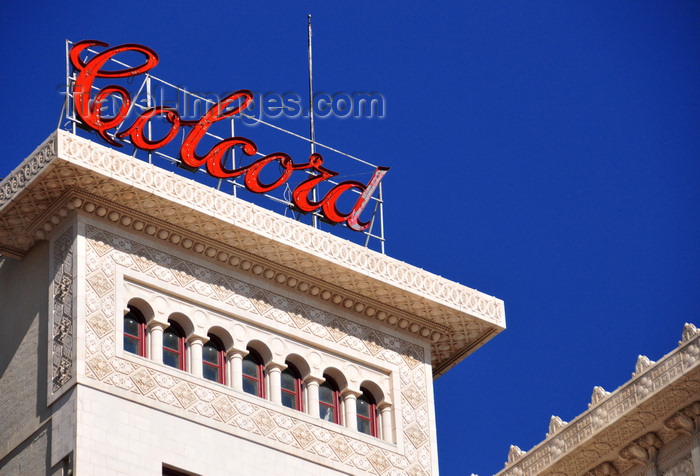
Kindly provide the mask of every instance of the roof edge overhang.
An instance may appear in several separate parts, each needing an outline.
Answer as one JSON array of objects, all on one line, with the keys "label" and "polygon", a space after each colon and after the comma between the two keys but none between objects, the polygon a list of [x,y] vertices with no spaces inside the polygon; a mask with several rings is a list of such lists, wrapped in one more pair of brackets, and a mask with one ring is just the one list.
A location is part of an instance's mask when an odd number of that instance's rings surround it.
[{"label": "roof edge overhang", "polygon": [[71,212],[86,213],[181,248],[183,252],[199,254],[203,257],[273,281],[373,320],[377,320],[430,343],[434,376],[439,376],[505,328],[505,313],[503,301],[260,207],[205,185],[65,131],[57,130],[0,183],[0,253],[19,259],[39,240],[47,239],[55,226]]}]

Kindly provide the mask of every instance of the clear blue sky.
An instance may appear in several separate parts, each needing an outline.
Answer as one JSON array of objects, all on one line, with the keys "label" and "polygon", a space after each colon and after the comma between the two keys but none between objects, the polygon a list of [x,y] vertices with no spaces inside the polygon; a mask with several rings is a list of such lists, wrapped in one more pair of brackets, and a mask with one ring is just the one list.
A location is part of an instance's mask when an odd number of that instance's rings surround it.
[{"label": "clear blue sky", "polygon": [[314,75],[316,91],[377,91],[386,99],[386,117],[379,119],[327,119],[318,122],[318,140],[391,169],[385,179],[387,254],[505,300],[508,329],[435,383],[440,466],[443,475],[492,474],[502,468],[511,443],[527,450],[545,437],[551,414],[568,421],[586,409],[595,384],[611,391],[630,378],[638,353],[656,360],[677,345],[684,321],[699,323],[700,293],[700,4],[696,1],[518,1],[480,0],[448,4],[429,2],[210,2],[58,2],[40,7],[26,2],[7,3],[0,14],[2,66],[0,81],[0,176],[4,176],[56,128],[61,106],[58,90],[64,75],[64,40],[98,39],[111,44],[143,43],[158,52],[161,61],[153,74],[194,90],[226,93],[240,89],[306,93],[306,14],[314,19]]}]

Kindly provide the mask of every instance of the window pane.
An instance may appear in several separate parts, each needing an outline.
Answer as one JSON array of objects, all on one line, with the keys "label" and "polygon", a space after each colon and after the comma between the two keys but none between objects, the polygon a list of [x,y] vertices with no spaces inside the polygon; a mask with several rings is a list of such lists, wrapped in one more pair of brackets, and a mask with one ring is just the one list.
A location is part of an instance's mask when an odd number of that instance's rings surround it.
[{"label": "window pane", "polygon": [[164,347],[178,351],[179,349],[179,336],[173,328],[169,328],[164,331],[163,338],[163,345]]},{"label": "window pane", "polygon": [[333,408],[325,405],[320,405],[320,417],[321,419],[327,421],[334,422],[336,421]]},{"label": "window pane", "polygon": [[285,407],[297,410],[296,401],[296,395],[292,393],[285,392],[283,391],[281,396],[282,400],[282,403]]},{"label": "window pane", "polygon": [[175,352],[169,350],[164,347],[163,352],[163,360],[164,364],[175,368],[179,368],[179,353]]},{"label": "window pane", "polygon": [[357,416],[363,416],[369,419],[370,415],[370,405],[365,396],[360,396],[357,400]]},{"label": "window pane", "polygon": [[319,397],[320,401],[328,404],[332,406],[334,405],[333,398],[333,390],[328,385],[324,383],[319,388]]},{"label": "window pane", "polygon": [[243,359],[242,370],[243,374],[253,377],[256,379],[258,378],[258,365],[255,361],[248,357]]},{"label": "window pane", "polygon": [[133,338],[126,335],[124,337],[124,350],[128,352],[133,353],[138,355],[139,353],[139,343],[138,339]]},{"label": "window pane", "polygon": [[291,392],[296,392],[296,379],[292,373],[285,370],[281,376],[281,384],[282,388],[290,391]]},{"label": "window pane", "polygon": [[214,381],[218,382],[219,380],[219,368],[204,364],[203,367],[203,374],[204,378]]},{"label": "window pane", "polygon": [[371,421],[358,417],[357,420],[358,431],[365,434],[370,435],[371,435],[370,422]]},{"label": "window pane", "polygon": [[133,313],[129,312],[124,317],[124,350],[128,352],[140,355],[141,348],[140,341],[142,339],[141,330],[141,325],[139,321]]},{"label": "window pane", "polygon": [[202,357],[203,361],[210,363],[217,366],[219,365],[219,351],[213,343],[208,342],[203,346]]},{"label": "window pane", "polygon": [[257,396],[260,396],[258,390],[259,388],[257,380],[252,379],[244,377],[243,380],[243,388],[244,392]]},{"label": "window pane", "polygon": [[133,336],[139,336],[139,321],[130,313],[124,317],[124,332],[129,334]]}]

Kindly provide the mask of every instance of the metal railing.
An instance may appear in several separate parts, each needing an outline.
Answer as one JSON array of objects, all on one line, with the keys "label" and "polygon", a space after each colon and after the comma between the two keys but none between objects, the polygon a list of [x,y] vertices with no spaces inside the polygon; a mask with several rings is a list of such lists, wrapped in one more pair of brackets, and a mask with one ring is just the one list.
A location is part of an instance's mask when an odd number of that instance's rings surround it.
[{"label": "metal railing", "polygon": [[[353,231],[344,224],[337,225],[325,224],[323,215],[316,211],[305,214],[298,211],[291,198],[290,185],[262,194],[257,194],[247,191],[240,177],[225,179],[214,179],[201,168],[194,170],[183,168],[178,156],[179,148],[165,147],[151,151],[145,151],[135,147],[127,137],[117,139],[121,143],[134,146],[131,156],[224,191],[230,190],[233,196],[241,198],[317,228],[322,227],[336,235],[385,254],[385,240],[383,218],[383,185],[380,181],[376,194],[371,197],[365,214],[371,214],[369,227],[361,232]],[[326,159],[324,165],[335,170],[339,165],[347,170],[335,179],[363,176],[371,177],[377,166],[359,158],[261,119],[242,111],[229,118],[218,121],[219,129],[227,127],[223,123],[230,123],[230,136],[224,137],[207,131],[203,140],[218,141],[235,136],[236,130],[246,129],[250,132],[259,127],[265,128],[265,134],[271,133],[297,151],[303,149],[297,143],[308,147],[311,143]],[[131,124],[135,116],[148,109],[174,101],[194,111],[216,105],[216,101],[146,73],[139,84],[134,84],[138,78],[132,77],[121,81],[128,85],[130,90],[136,90],[124,120],[109,136],[115,138],[126,123]],[[70,61],[69,54],[73,42],[66,40],[66,71],[65,98],[58,127],[81,136],[90,137],[96,134],[84,126],[76,114],[72,87],[78,76]],[[243,154],[232,148],[227,153],[226,161],[234,168],[242,166]],[[147,122],[146,133],[149,140],[157,133],[158,122],[155,118]],[[324,187],[329,189],[338,184],[341,180],[326,179]],[[103,102],[102,109],[105,118],[109,117],[110,104]],[[132,66],[112,58],[108,62],[127,68]],[[115,111],[120,104],[120,98],[112,96],[112,107]],[[329,157],[342,159],[342,163],[329,164]],[[186,134],[186,125],[178,134],[182,142]],[[359,198],[361,192],[356,189],[349,189]],[[93,84],[92,89],[96,92],[102,88]],[[254,156],[261,157],[267,155],[258,151]],[[310,170],[304,170],[307,176],[314,175]],[[98,54],[96,50],[88,48],[87,52]],[[110,77],[109,84],[119,82]],[[160,94],[161,101],[156,101],[156,94]],[[325,192],[318,190],[320,197]],[[245,124],[244,119],[252,123]],[[272,142],[266,138],[265,143]]]}]

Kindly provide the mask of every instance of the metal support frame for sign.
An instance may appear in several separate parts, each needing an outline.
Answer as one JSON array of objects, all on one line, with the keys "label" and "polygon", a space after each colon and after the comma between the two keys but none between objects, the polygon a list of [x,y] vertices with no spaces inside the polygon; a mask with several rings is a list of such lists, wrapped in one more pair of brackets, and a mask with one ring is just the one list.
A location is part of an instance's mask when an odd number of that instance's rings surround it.
[{"label": "metal support frame for sign", "polygon": [[[245,167],[252,170],[260,162],[255,172],[246,173],[245,182],[241,177],[225,173],[233,170],[227,168],[230,161],[234,170],[238,166],[235,147],[229,147],[219,166],[220,175],[208,175],[219,178],[216,189],[221,189],[223,184],[230,184],[233,196],[238,196],[238,189],[252,190],[253,179],[249,180],[248,175],[254,175],[260,191],[253,190],[275,203],[282,204],[288,209],[299,210],[299,198],[309,194],[310,199],[304,198],[301,203],[310,204],[317,203],[316,189],[320,179],[319,172],[327,175],[322,180],[333,187],[322,202],[327,199],[337,188],[332,205],[302,210],[311,216],[311,226],[318,227],[320,219],[341,223],[341,219],[350,217],[343,225],[354,231],[353,235],[364,236],[364,246],[369,247],[374,243],[381,253],[385,253],[385,243],[383,219],[383,190],[381,179],[389,168],[379,167],[356,157],[315,141],[315,133],[313,123],[313,95],[311,69],[311,24],[309,15],[309,81],[311,113],[310,139],[245,113],[242,106],[233,113],[228,112],[229,105],[222,105],[223,101],[216,102],[156,77],[147,72],[138,87],[138,91],[132,99],[128,92],[121,88],[128,97],[122,96],[122,118],[128,118],[132,113],[139,113],[143,116],[151,112],[150,118],[166,114],[165,107],[158,106],[154,100],[153,88],[155,83],[162,88],[168,88],[178,96],[182,94],[185,101],[198,101],[215,110],[214,121],[226,120],[230,122],[231,137],[226,139],[210,132],[202,124],[194,125],[195,121],[182,121],[183,125],[190,127],[202,127],[204,136],[223,142],[235,139],[235,114],[297,139],[308,142],[312,153],[307,164],[296,164],[284,153],[278,164],[290,173],[294,170],[304,171],[309,178],[303,181],[292,194],[285,194],[281,197],[269,193],[270,188],[259,180],[257,175],[273,154],[266,156],[257,151],[255,144],[242,137],[239,145],[243,146],[242,152],[258,161]],[[81,115],[76,112],[76,94],[97,95],[88,107],[84,97],[80,97],[82,111],[87,107],[91,109],[99,121],[109,123],[114,121],[108,117],[100,118],[102,107],[95,111],[94,102],[101,105],[110,92],[101,95],[101,89],[89,81],[89,90],[77,94],[74,90],[80,72],[71,61],[77,58],[71,58],[72,42],[66,39],[66,79],[65,100],[58,126],[77,134],[85,130],[99,133],[103,139],[115,145],[117,139],[122,143],[134,146],[134,157],[168,168],[183,166],[182,149],[179,155],[167,152],[159,148],[141,148],[132,140],[134,124],[123,128],[124,122],[119,123],[114,131],[98,130],[81,120]],[[321,166],[323,159],[317,152],[318,148],[351,159],[363,167],[375,168],[374,174],[368,185],[353,181],[340,182],[331,179],[339,174]],[[359,195],[357,204],[351,213],[344,214],[335,209],[335,201],[345,191]],[[207,182],[203,169],[198,162],[196,167],[184,167],[194,173],[194,179],[200,182]],[[147,118],[141,124],[146,124],[143,141],[147,143],[153,139],[151,119]],[[366,222],[359,222],[359,215],[368,204],[372,211],[371,218]],[[110,56],[106,63],[134,70],[131,66]],[[79,51],[93,55],[101,53],[88,45]],[[299,191],[306,182],[314,185],[307,192]],[[244,96],[252,93],[242,90],[235,93]],[[100,42],[91,42],[98,46],[108,46]],[[139,157],[139,152],[146,152],[147,157]],[[137,47],[140,45],[122,45],[126,47]],[[121,89],[118,85],[112,89]],[[152,142],[161,142],[161,138]]]}]

